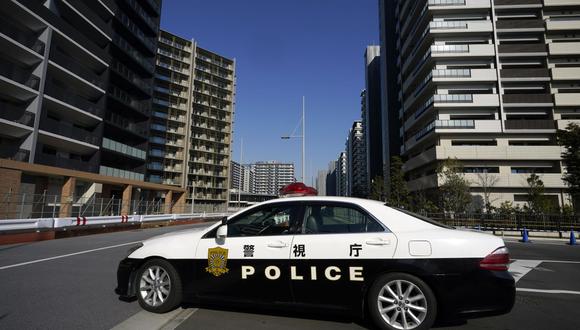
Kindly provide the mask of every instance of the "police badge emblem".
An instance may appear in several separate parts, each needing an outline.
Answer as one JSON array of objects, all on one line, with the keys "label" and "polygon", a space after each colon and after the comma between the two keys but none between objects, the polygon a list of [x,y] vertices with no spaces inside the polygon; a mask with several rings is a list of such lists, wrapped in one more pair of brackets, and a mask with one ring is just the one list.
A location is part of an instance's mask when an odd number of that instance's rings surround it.
[{"label": "police badge emblem", "polygon": [[222,275],[228,272],[230,269],[226,268],[227,262],[228,250],[220,247],[216,247],[208,249],[208,267],[205,268],[205,271],[208,272],[217,277]]}]

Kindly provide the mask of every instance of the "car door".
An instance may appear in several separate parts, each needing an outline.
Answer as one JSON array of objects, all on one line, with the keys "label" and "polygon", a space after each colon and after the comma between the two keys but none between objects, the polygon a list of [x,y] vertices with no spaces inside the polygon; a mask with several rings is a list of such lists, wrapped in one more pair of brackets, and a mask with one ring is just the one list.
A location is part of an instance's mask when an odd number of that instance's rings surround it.
[{"label": "car door", "polygon": [[290,267],[295,269],[296,277],[291,282],[293,294],[297,303],[323,305],[330,307],[343,307],[352,308],[360,305],[360,300],[366,284],[368,286],[383,262],[394,255],[397,239],[385,226],[356,204],[332,202],[305,202],[300,234],[295,235],[290,256]]},{"label": "car door", "polygon": [[217,229],[205,235],[200,241],[196,250],[196,272],[197,292],[200,297],[219,300],[254,301],[266,303],[291,302],[288,274],[288,266],[290,250],[297,221],[299,209],[298,204],[286,203],[267,204],[250,210],[227,221],[228,233],[226,238],[222,240],[215,238]]}]

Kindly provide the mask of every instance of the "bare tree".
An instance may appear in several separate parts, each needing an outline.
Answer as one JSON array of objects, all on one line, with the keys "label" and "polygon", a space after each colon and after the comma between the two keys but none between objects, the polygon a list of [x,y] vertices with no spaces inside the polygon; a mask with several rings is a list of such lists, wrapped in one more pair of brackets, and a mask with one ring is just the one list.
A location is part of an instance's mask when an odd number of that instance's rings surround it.
[{"label": "bare tree", "polygon": [[499,176],[492,175],[486,171],[482,173],[477,173],[478,183],[481,187],[483,191],[484,209],[485,213],[490,213],[492,208],[492,203],[496,201],[498,198],[491,199],[492,190],[495,186],[499,180]]}]

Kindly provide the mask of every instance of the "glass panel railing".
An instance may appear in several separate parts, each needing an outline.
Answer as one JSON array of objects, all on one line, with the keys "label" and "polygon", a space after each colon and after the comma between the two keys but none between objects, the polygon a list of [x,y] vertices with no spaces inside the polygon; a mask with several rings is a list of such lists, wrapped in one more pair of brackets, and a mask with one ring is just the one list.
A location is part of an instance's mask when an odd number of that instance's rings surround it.
[{"label": "glass panel railing", "polygon": [[59,51],[53,49],[50,55],[50,59],[54,61],[55,63],[76,74],[85,80],[89,82],[102,89],[106,88],[104,79],[94,72],[83,66],[74,60],[70,57]]},{"label": "glass panel railing", "polygon": [[25,70],[9,62],[4,61],[0,61],[0,75],[37,91],[39,87],[40,82],[40,78],[32,74],[32,70]]},{"label": "glass panel railing", "polygon": [[103,142],[102,144],[103,148],[114,151],[131,156],[137,158],[145,160],[146,158],[146,152],[143,150],[112,140],[107,138],[103,138]]},{"label": "glass panel railing", "polygon": [[108,176],[118,177],[127,179],[139,181],[143,181],[144,179],[144,174],[131,171],[104,166],[100,166],[99,169],[99,174],[103,175]]},{"label": "glass panel railing", "polygon": [[40,129],[56,134],[63,136],[68,137],[75,140],[85,142],[94,145],[99,145],[99,137],[95,135],[91,131],[76,127],[71,124],[72,123],[58,121],[51,118],[46,117],[41,119],[40,125]]}]

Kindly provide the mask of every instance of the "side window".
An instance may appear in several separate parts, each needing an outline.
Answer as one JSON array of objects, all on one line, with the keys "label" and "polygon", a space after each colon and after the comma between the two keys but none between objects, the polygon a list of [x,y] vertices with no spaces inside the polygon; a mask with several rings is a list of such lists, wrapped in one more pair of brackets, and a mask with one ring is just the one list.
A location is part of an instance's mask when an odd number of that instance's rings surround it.
[{"label": "side window", "polygon": [[385,231],[383,227],[373,219],[357,209],[346,206],[318,205],[311,205],[306,208],[302,228],[302,232],[307,234],[316,233],[352,233],[379,232]]},{"label": "side window", "polygon": [[243,214],[228,222],[228,237],[257,236],[280,235],[288,234],[295,221],[295,206],[266,206],[253,211],[247,214]]}]

